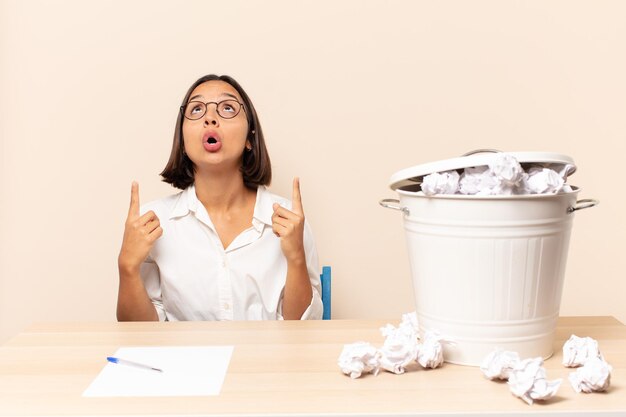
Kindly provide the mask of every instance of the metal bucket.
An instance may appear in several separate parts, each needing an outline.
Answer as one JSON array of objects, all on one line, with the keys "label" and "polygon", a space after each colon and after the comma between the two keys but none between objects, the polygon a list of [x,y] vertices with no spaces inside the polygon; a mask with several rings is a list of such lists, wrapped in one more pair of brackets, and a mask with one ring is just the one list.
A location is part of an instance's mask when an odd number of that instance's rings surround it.
[{"label": "metal bucket", "polygon": [[580,189],[554,194],[491,196],[447,195],[425,196],[420,190],[419,183],[396,188],[400,198],[381,200],[380,205],[402,211],[420,331],[436,331],[455,342],[444,346],[444,357],[447,362],[476,366],[495,348],[516,351],[523,357],[552,356],[554,335],[561,301],[571,229],[575,211],[596,205],[596,200],[576,200]]}]

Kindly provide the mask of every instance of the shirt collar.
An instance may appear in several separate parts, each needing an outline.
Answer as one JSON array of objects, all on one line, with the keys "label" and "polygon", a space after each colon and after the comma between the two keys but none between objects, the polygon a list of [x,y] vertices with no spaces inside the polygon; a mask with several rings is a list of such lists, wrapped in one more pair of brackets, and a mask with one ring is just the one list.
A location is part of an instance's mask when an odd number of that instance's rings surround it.
[{"label": "shirt collar", "polygon": [[271,226],[272,225],[273,205],[274,201],[270,193],[264,185],[259,185],[257,189],[257,194],[252,223],[256,230],[260,230],[264,224]]},{"label": "shirt collar", "polygon": [[196,195],[195,190],[195,186],[192,184],[180,193],[179,197],[176,202],[170,214],[170,220],[178,217],[182,217],[186,215],[191,211],[196,212],[199,202]]},{"label": "shirt collar", "polygon": [[[272,226],[273,204],[274,202],[270,193],[264,185],[258,185],[252,223],[253,227],[258,230],[262,230],[263,224]],[[201,204],[197,197],[195,190],[195,185],[192,184],[181,193],[168,218],[172,219],[185,216],[191,211],[197,214],[199,205]]]}]

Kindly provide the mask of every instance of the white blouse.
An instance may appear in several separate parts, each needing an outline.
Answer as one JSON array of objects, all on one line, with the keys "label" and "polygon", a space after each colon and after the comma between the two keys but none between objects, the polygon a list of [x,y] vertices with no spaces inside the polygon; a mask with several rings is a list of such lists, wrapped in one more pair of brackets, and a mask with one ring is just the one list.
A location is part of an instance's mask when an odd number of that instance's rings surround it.
[{"label": "white blouse", "polygon": [[[249,320],[282,319],[282,303],[287,271],[287,261],[281,250],[279,238],[273,233],[271,217],[273,213],[272,205],[276,202],[291,210],[291,201],[270,193],[263,185],[258,187],[251,227],[242,232],[224,249],[213,224],[203,204],[199,201],[193,185],[180,193],[143,205],[141,214],[153,209],[159,219],[164,233],[155,243],[148,257],[141,267],[141,275],[148,294],[154,304],[160,320],[178,321],[187,320]],[[310,227],[305,220],[303,241],[313,297],[301,319],[320,319],[323,312],[317,253]]]}]

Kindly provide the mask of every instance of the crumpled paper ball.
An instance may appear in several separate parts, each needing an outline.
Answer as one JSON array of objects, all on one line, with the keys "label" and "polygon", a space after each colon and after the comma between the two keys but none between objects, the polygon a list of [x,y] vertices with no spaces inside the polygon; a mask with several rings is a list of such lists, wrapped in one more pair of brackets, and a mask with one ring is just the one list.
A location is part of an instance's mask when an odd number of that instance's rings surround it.
[{"label": "crumpled paper ball", "polygon": [[531,166],[526,173],[522,166],[513,155],[505,153],[495,153],[487,166],[467,167],[460,176],[455,170],[423,176],[421,188],[425,195],[446,194],[481,195],[514,195],[537,194],[553,194],[563,191],[572,191],[571,187],[566,184],[567,176],[576,168],[572,165],[560,165],[554,164],[546,166],[539,164]]},{"label": "crumpled paper ball", "polygon": [[459,174],[455,171],[447,171],[449,172],[438,173],[434,173],[424,177],[421,188],[425,195],[446,194],[454,194],[458,190],[459,178]]},{"label": "crumpled paper ball", "polygon": [[550,381],[546,380],[546,372],[543,366],[543,359],[540,357],[523,360],[517,363],[511,371],[509,375],[508,384],[511,391],[514,395],[520,398],[530,405],[536,400],[545,400],[554,396],[562,383],[562,379]]},{"label": "crumpled paper ball", "polygon": [[588,359],[599,357],[600,353],[599,349],[598,342],[592,338],[588,337],[579,337],[573,334],[572,334],[568,340],[563,344],[563,358],[562,362],[565,367],[575,367],[583,365]]},{"label": "crumpled paper ball", "polygon": [[492,380],[497,379],[504,380],[508,380],[512,369],[520,362],[520,358],[518,352],[508,351],[504,351],[500,349],[496,349],[486,356],[480,366],[480,369],[487,378]]},{"label": "crumpled paper ball", "polygon": [[451,342],[438,333],[436,332],[426,331],[424,335],[423,341],[418,347],[417,360],[420,365],[425,368],[436,368],[442,365],[444,361],[442,342]]},{"label": "crumpled paper ball", "polygon": [[605,391],[609,387],[612,368],[602,357],[593,357],[588,359],[583,366],[578,368],[575,372],[570,373],[569,380],[573,388],[579,393],[583,392],[585,393]]},{"label": "crumpled paper ball", "polygon": [[379,349],[381,360],[381,368],[399,375],[405,373],[405,367],[417,358],[418,343],[417,336],[411,327],[395,327],[388,323],[386,326],[380,329],[382,334],[386,337],[385,341],[381,349]]},{"label": "crumpled paper ball", "polygon": [[380,368],[380,355],[377,349],[366,342],[356,342],[356,343],[344,345],[343,349],[338,360],[338,364],[344,374],[349,375],[354,379],[359,378],[364,373],[370,372],[377,376]]}]

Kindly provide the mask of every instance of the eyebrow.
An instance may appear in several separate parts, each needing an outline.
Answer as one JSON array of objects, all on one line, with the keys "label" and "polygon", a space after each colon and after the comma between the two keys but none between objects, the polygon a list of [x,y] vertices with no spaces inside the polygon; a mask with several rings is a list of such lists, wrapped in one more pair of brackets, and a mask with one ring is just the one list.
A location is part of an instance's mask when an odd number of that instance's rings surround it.
[{"label": "eyebrow", "polygon": [[[231,97],[236,100],[239,101],[239,100],[235,95],[228,93],[224,92],[226,93],[222,93],[221,96],[226,96]],[[192,101],[197,98],[202,98],[202,95],[196,95],[192,97],[187,101]]]}]

